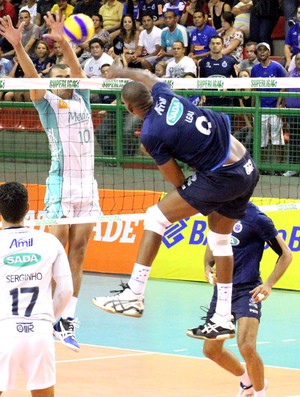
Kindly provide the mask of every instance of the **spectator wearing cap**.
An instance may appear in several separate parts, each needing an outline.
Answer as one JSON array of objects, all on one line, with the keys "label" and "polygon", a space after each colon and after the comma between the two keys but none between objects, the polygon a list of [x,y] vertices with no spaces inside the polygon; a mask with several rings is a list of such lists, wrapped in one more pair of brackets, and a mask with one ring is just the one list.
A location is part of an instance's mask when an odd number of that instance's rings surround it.
[{"label": "spectator wearing cap", "polygon": [[[275,149],[276,162],[280,164],[283,160],[283,150],[284,140],[282,126],[282,120],[278,115],[272,114],[261,114],[261,137],[262,159],[266,159],[265,155],[266,155],[265,149],[267,148],[269,141],[269,126],[270,128],[271,142]],[[271,49],[269,44],[265,42],[257,43],[257,57],[259,61],[259,64],[253,66],[251,73],[252,78],[274,78],[286,77],[286,72],[283,66],[278,63],[278,62],[270,60]],[[282,103],[282,98],[278,97],[261,97],[261,108],[280,108]],[[274,88],[257,89],[260,91],[277,92],[281,89]]]},{"label": "spectator wearing cap", "polygon": [[288,70],[295,68],[295,61],[291,65],[292,59],[293,57],[300,52],[300,6],[298,6],[296,16],[296,23],[289,29],[285,40],[284,53],[286,60],[285,68]]}]

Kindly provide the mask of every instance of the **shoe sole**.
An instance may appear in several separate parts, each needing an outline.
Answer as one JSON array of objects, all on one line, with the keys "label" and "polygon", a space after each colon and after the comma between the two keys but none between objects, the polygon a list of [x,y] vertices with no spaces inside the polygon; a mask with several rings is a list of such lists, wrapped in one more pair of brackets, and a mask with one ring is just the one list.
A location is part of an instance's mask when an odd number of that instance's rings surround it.
[{"label": "shoe sole", "polygon": [[143,311],[139,311],[135,309],[129,309],[133,311],[132,312],[126,311],[118,311],[113,308],[111,308],[101,305],[98,304],[94,298],[92,301],[94,305],[102,310],[107,312],[111,314],[116,314],[123,315],[129,317],[138,318],[142,317],[143,313]]},{"label": "shoe sole", "polygon": [[192,338],[200,340],[225,340],[235,338],[236,335],[234,334],[226,334],[218,335],[217,337],[213,338],[203,336],[199,336],[195,335],[191,332],[187,331],[186,335]]},{"label": "shoe sole", "polygon": [[54,334],[55,339],[69,349],[77,353],[79,353],[80,349],[80,347],[78,348],[72,345],[66,343],[61,339]]}]

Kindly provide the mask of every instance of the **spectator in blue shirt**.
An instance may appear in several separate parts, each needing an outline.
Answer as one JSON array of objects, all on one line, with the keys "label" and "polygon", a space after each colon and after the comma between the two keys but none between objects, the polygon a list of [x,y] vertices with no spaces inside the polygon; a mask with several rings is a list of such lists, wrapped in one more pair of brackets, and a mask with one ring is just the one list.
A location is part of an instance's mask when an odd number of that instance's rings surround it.
[{"label": "spectator in blue shirt", "polygon": [[295,67],[295,63],[291,66],[292,59],[294,56],[300,52],[300,6],[298,6],[297,10],[296,19],[296,23],[289,30],[286,37],[285,41],[284,52],[286,60],[286,63],[285,68],[288,70]]},{"label": "spectator in blue shirt", "polygon": [[217,35],[217,31],[211,26],[207,25],[207,21],[208,17],[204,12],[200,10],[195,10],[193,17],[194,24],[196,28],[192,32],[190,36],[190,41],[191,43],[189,56],[194,59],[197,60],[201,59],[209,55],[210,51],[209,44],[211,37]]},{"label": "spectator in blue shirt", "polygon": [[[274,146],[275,150],[276,163],[281,163],[283,159],[283,150],[284,140],[282,126],[282,120],[277,114],[262,114],[261,119],[261,136],[262,160],[265,156],[264,149],[267,148],[269,140],[269,128],[270,126],[271,142]],[[259,64],[253,66],[251,73],[251,77],[267,78],[282,77],[286,77],[286,72],[283,66],[277,62],[270,60],[270,45],[265,42],[257,44],[257,57],[259,61]],[[282,98],[278,97],[262,97],[260,106],[263,108],[279,108],[282,103]],[[259,89],[259,91],[273,91],[277,92],[281,90],[277,88]]]}]

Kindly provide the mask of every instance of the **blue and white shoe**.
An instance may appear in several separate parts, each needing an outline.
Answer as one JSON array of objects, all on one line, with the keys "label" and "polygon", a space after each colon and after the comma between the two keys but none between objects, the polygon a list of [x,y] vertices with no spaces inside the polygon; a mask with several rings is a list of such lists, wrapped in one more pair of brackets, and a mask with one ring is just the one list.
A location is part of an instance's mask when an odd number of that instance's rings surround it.
[{"label": "blue and white shoe", "polygon": [[69,317],[65,319],[61,318],[53,327],[54,331],[53,333],[56,338],[64,345],[72,350],[79,353],[80,347],[75,337],[75,328],[79,328],[79,323],[78,319],[77,319]]}]

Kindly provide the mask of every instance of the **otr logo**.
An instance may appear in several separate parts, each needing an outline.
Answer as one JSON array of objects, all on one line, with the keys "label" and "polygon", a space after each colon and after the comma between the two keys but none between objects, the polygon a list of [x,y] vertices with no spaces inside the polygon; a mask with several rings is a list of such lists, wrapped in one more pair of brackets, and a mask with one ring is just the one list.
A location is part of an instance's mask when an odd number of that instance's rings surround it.
[{"label": "otr logo", "polygon": [[34,327],[33,323],[16,323],[17,328],[16,328],[19,333],[27,333],[34,332]]}]

